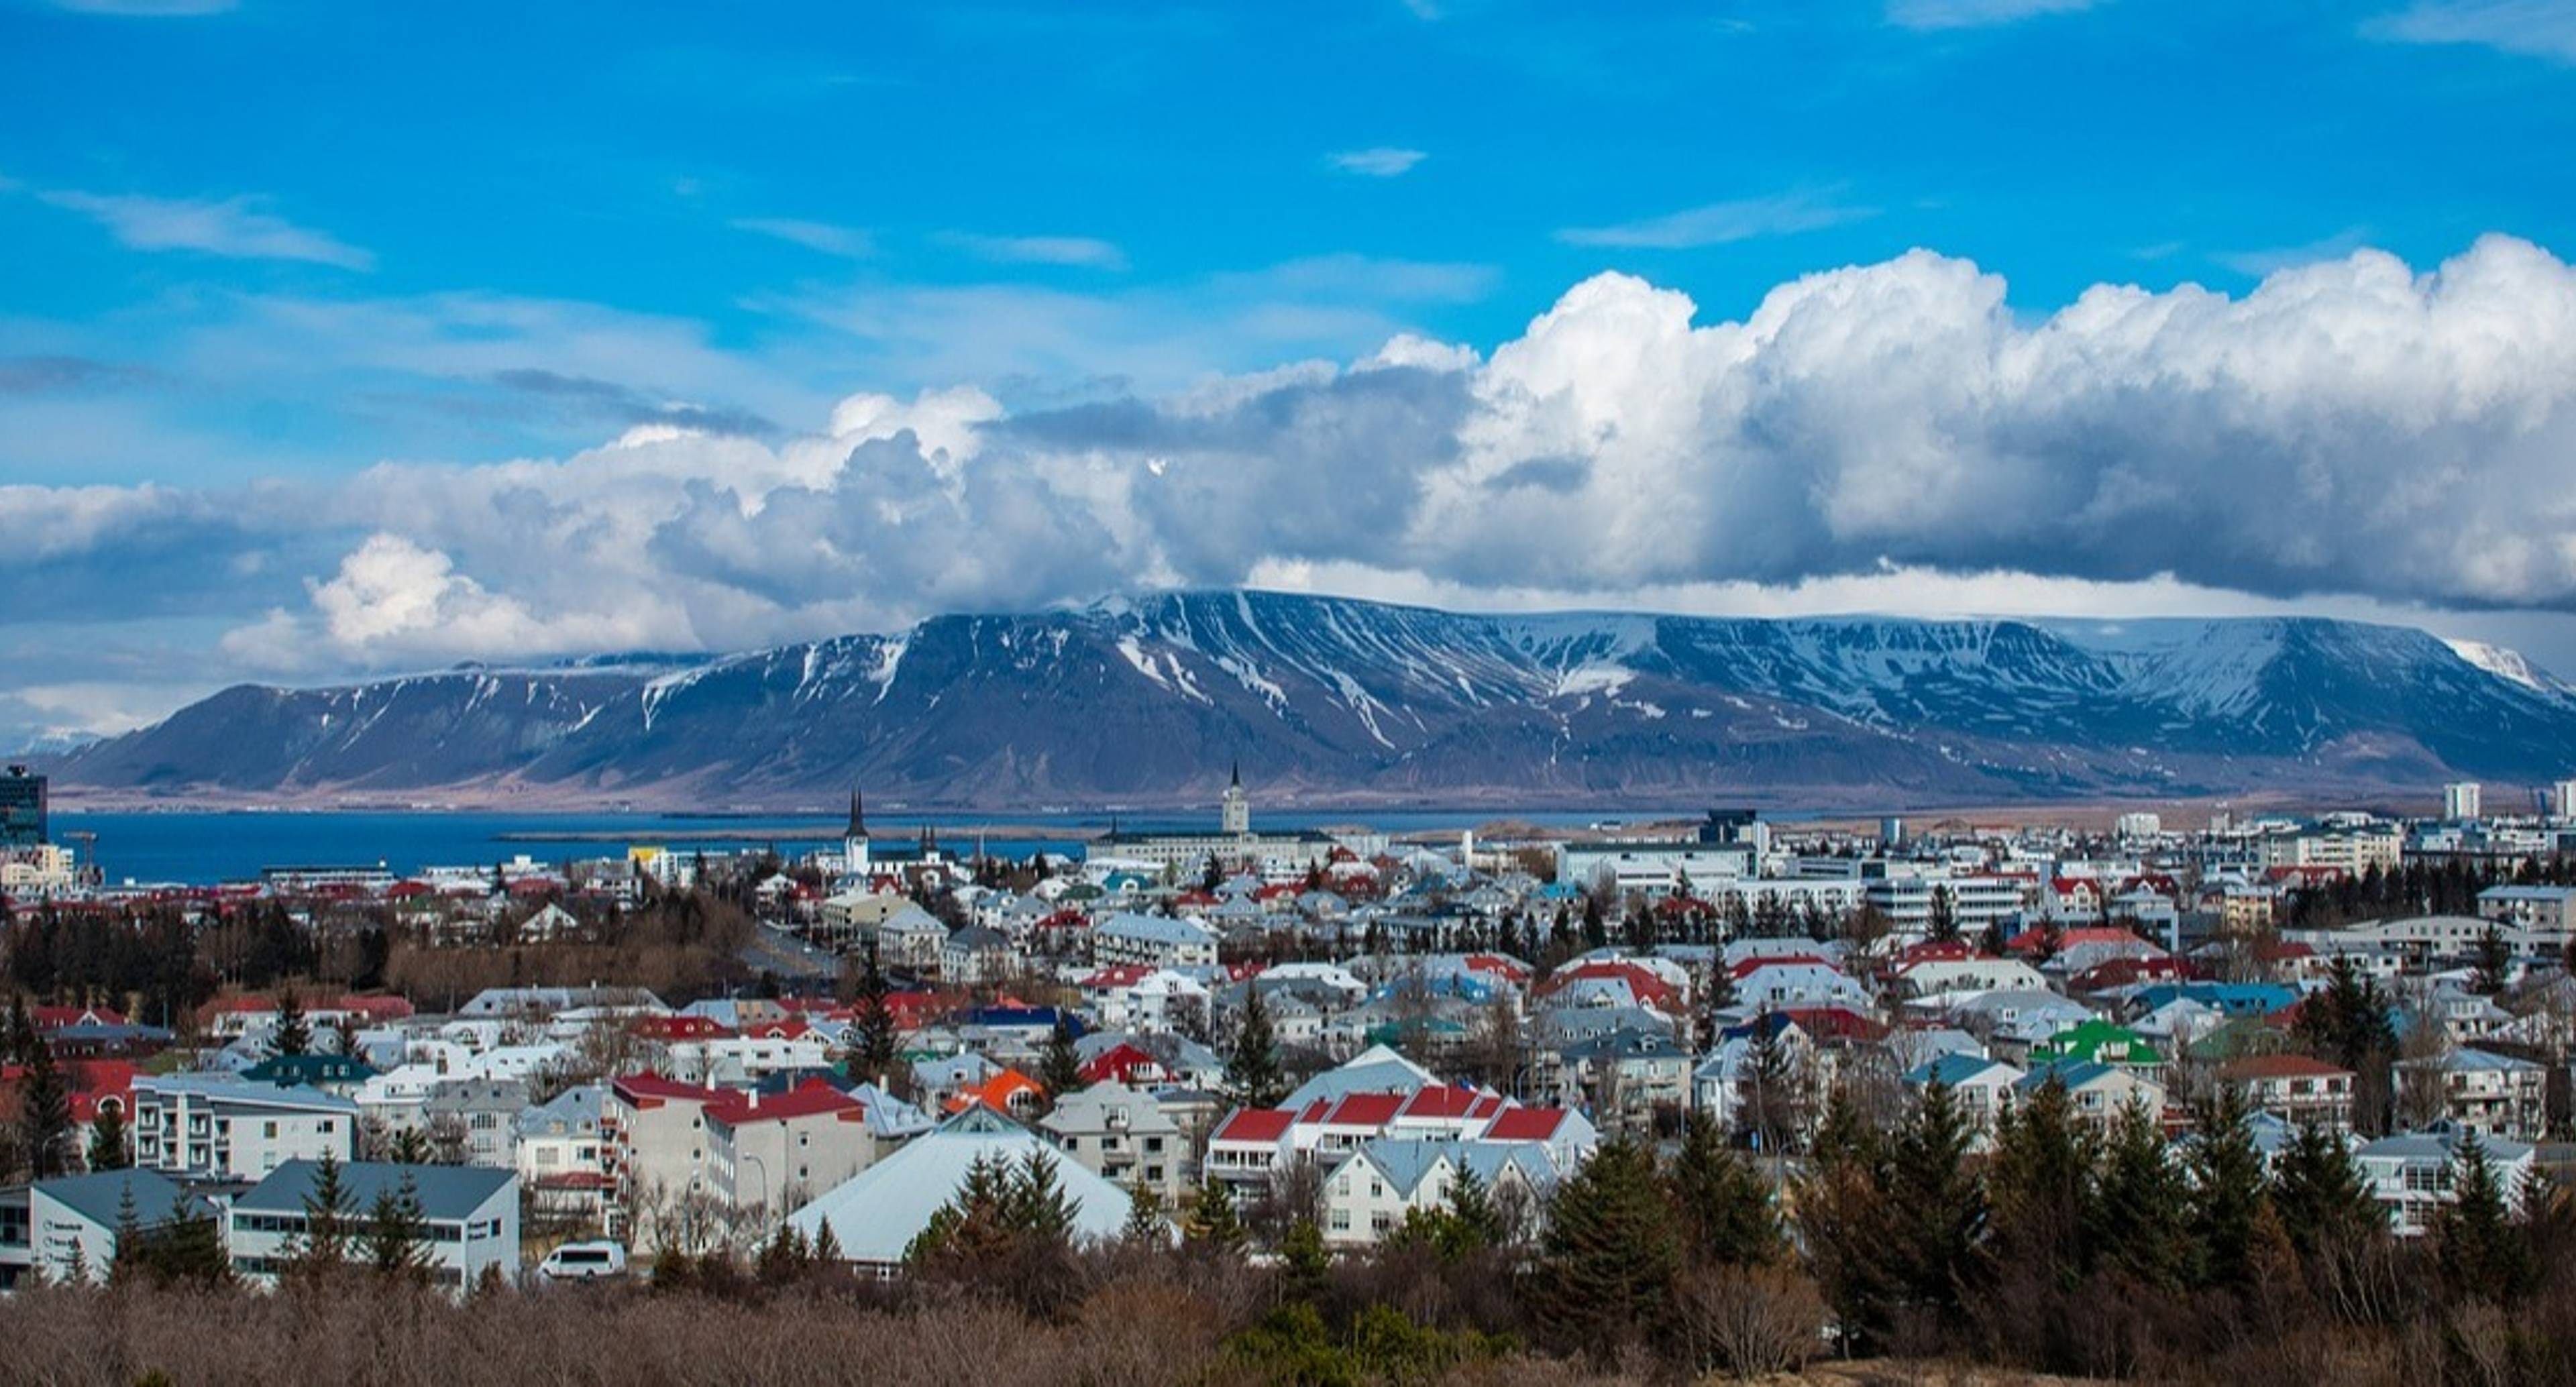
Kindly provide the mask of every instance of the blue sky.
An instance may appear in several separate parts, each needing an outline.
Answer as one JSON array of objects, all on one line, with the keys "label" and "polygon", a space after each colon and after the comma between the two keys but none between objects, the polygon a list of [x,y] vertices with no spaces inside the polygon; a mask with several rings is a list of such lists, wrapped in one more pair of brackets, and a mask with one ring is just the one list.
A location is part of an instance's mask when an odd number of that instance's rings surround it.
[{"label": "blue sky", "polygon": [[[438,5],[0,0],[0,487],[4,566],[0,735],[124,725],[231,677],[330,678],[468,654],[428,634],[467,631],[513,659],[639,642],[716,647],[905,619],[941,604],[1074,600],[1157,581],[1288,581],[1461,602],[1599,601],[1974,606],[2314,608],[2427,619],[2575,665],[2566,517],[2456,516],[2466,550],[2384,579],[2328,557],[2196,566],[2188,553],[2120,567],[2014,535],[1974,548],[1827,514],[1813,544],[1739,564],[1726,537],[1768,503],[1690,470],[1715,445],[1686,430],[1617,484],[1707,497],[1703,528],[1628,535],[1677,557],[1503,582],[1440,539],[1500,520],[1424,509],[1458,478],[1408,474],[1376,548],[1266,530],[1222,546],[1126,529],[1157,456],[1077,427],[1128,406],[1164,422],[1231,408],[1227,476],[1350,432],[1351,369],[1403,335],[1475,353],[1403,368],[1441,378],[1405,407],[1436,456],[1485,447],[1494,361],[1575,287],[1611,270],[1684,298],[1697,325],[1744,322],[1782,286],[1926,249],[2008,285],[1995,307],[1964,288],[1855,280],[1895,310],[1947,294],[2037,334],[2094,286],[2203,287],[2240,306],[2281,276],[2264,319],[2313,310],[2312,334],[2349,322],[2303,272],[2383,251],[2421,277],[2498,235],[2537,255],[2487,266],[2549,305],[2576,237],[2576,4],[2553,0],[2240,4],[2059,0],[1553,6],[1426,0],[1280,6]],[[869,566],[845,529],[820,567],[751,573],[675,525],[715,491],[749,524],[787,500],[867,503],[890,534],[1019,534],[983,488],[1045,485],[1049,512],[1117,563],[1033,560],[1025,573]],[[2415,444],[2341,479],[2344,496],[2407,467],[2544,468],[2571,423],[2563,385],[2508,380],[2453,341],[2445,405],[2488,413],[2395,421]],[[1956,476],[2104,505],[2106,461],[2015,416],[1962,449],[1950,424],[1924,424]],[[620,620],[477,547],[476,507],[563,512],[553,543],[616,532],[589,574],[665,614]],[[1566,398],[1598,390],[1610,424],[1518,460],[1578,452],[1597,474],[1661,396],[1601,377],[1640,298],[1611,305]],[[1203,504],[1271,509],[1306,478],[1368,483],[1417,464],[1346,440],[1271,491],[1206,491]],[[2259,384],[2283,418],[2312,419],[2369,392],[2342,378]],[[1672,385],[1724,417],[1725,449],[1778,431],[1709,376]],[[2387,432],[2385,418],[2260,445],[2297,469]],[[667,493],[651,515],[589,513],[586,490],[635,484]],[[868,441],[919,449],[901,478],[847,462]],[[2144,424],[2115,463],[2154,477],[2161,443]],[[2504,335],[2554,348],[2566,325],[2536,309]],[[943,463],[928,419],[966,420]],[[1303,420],[1297,439],[1260,435],[1260,418]],[[621,441],[646,458],[583,470]]]}]

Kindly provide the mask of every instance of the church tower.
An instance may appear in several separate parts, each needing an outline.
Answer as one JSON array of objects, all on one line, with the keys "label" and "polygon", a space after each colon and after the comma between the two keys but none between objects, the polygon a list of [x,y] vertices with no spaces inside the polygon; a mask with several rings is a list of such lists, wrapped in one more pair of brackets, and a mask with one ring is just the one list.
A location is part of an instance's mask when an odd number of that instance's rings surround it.
[{"label": "church tower", "polygon": [[863,804],[860,793],[854,788],[850,794],[849,816],[843,840],[845,871],[852,875],[866,875],[870,868],[870,839],[864,823]]},{"label": "church tower", "polygon": [[1239,836],[1250,833],[1248,798],[1242,786],[1238,761],[1233,767],[1230,784],[1223,797],[1222,806],[1221,828],[1224,833]]}]

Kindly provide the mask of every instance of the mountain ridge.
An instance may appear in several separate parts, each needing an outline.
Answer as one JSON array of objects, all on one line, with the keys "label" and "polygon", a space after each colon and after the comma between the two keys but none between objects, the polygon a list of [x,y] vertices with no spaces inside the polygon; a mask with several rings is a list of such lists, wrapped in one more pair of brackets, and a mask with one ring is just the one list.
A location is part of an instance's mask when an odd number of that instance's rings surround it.
[{"label": "mountain ridge", "polygon": [[848,635],[665,665],[663,656],[605,656],[540,668],[470,667],[324,688],[230,687],[149,727],[45,760],[67,788],[154,798],[437,794],[559,803],[815,803],[852,784],[914,803],[987,810],[1064,803],[1201,804],[1236,760],[1273,801],[1617,804],[1656,796],[1885,805],[2219,795],[2265,789],[2422,793],[2449,776],[2542,784],[2576,768],[2576,696],[2508,651],[2464,651],[2419,630],[2304,617],[2174,618],[2125,625],[2071,620],[1699,617],[1627,612],[1490,614],[1253,590],[1152,593],[1071,609],[934,616],[898,633]]}]

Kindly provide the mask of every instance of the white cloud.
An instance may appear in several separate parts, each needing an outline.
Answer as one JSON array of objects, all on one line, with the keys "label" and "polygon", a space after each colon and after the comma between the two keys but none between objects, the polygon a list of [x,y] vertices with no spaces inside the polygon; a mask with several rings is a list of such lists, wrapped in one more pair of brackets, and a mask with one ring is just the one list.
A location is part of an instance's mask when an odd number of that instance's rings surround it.
[{"label": "white cloud", "polygon": [[1902,27],[1920,30],[1933,30],[1981,27],[2011,23],[2041,15],[2074,12],[2093,8],[2100,0],[1889,0],[1886,11],[1889,22]]},{"label": "white cloud", "polygon": [[2220,253],[2212,257],[2221,266],[2258,279],[2283,271],[2321,262],[2344,259],[2367,244],[2368,232],[2362,228],[2350,228],[2319,240],[2299,245]]},{"label": "white cloud", "polygon": [[1800,190],[1775,195],[1715,203],[1630,223],[1560,230],[1557,239],[1573,245],[1619,248],[1683,249],[1702,247],[1816,230],[1863,220],[1877,215],[1877,209],[1840,203],[1816,192]]},{"label": "white cloud", "polygon": [[2566,0],[2427,0],[2402,11],[2374,19],[2364,26],[2365,34],[2394,41],[2434,44],[2470,44],[2488,46],[2512,53],[2576,63],[2576,4]]},{"label": "white cloud", "polygon": [[1405,174],[1429,156],[1423,150],[1382,146],[1336,152],[1327,156],[1328,164],[1339,171],[1377,178],[1391,178]]},{"label": "white cloud", "polygon": [[1110,242],[1096,238],[1065,236],[995,236],[958,232],[945,234],[941,239],[979,258],[996,263],[1050,265],[1124,271],[1129,263],[1122,249]]},{"label": "white cloud", "polygon": [[149,251],[191,251],[228,258],[300,261],[362,271],[374,268],[374,255],[323,233],[297,226],[263,209],[263,201],[246,195],[217,200],[170,199],[136,195],[103,195],[71,190],[53,190],[37,194],[46,203],[91,217],[127,247]]},{"label": "white cloud", "polygon": [[729,223],[734,228],[782,240],[822,254],[851,259],[863,259],[876,254],[873,238],[864,230],[809,220],[780,218],[741,218]]},{"label": "white cloud", "polygon": [[[2052,315],[2017,315],[2000,278],[1926,250],[1782,283],[1742,320],[1701,322],[1689,297],[1622,274],[1589,278],[1489,353],[1389,330],[1379,348],[1144,393],[1099,392],[1068,406],[1012,409],[975,388],[866,393],[779,419],[812,432],[758,437],[662,425],[572,455],[471,466],[384,464],[343,479],[261,491],[24,487],[0,495],[0,597],[33,603],[62,590],[103,612],[141,580],[226,606],[232,667],[324,672],[618,648],[732,648],[893,625],[941,610],[1026,608],[1152,585],[1265,583],[1430,598],[1451,605],[1629,605],[1707,610],[1943,610],[2110,615],[2243,608],[2444,614],[2444,633],[2494,638],[2456,613],[2576,611],[2576,505],[2564,477],[2576,444],[2576,271],[2531,243],[2492,236],[2426,274],[2373,250],[2276,272],[2246,295],[2100,284]],[[380,351],[445,366],[459,345],[395,333]],[[1085,361],[1092,319],[1066,308],[1067,360]],[[1214,295],[1200,285],[1153,321],[1179,324]],[[246,555],[257,560],[223,584],[182,581]]]}]

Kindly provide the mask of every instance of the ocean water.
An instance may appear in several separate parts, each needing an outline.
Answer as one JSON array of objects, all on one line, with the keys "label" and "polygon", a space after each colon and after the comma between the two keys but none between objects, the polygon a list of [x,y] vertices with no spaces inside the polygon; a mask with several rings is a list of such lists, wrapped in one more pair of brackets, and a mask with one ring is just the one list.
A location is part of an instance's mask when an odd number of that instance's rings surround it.
[{"label": "ocean water", "polygon": [[[156,811],[152,812],[55,812],[52,836],[88,852],[92,845],[71,835],[95,833],[94,856],[108,882],[207,884],[253,880],[268,867],[382,865],[400,875],[435,866],[487,866],[523,854],[545,863],[623,855],[630,844],[719,853],[774,847],[790,858],[835,839],[843,817],[505,813],[501,812]],[[911,840],[926,826],[954,851],[971,848],[980,833],[988,851],[1013,857],[1072,851],[1073,836],[1108,828],[1109,814],[912,815],[871,813],[869,827],[880,839]],[[1386,833],[1451,832],[1506,818],[1549,826],[1575,826],[1600,820],[1598,812],[1398,811],[1263,814],[1256,809],[1255,827],[1289,829],[1361,824]],[[1212,812],[1119,816],[1120,825],[1134,829],[1214,828]],[[1672,817],[1644,811],[1623,818]]]}]

